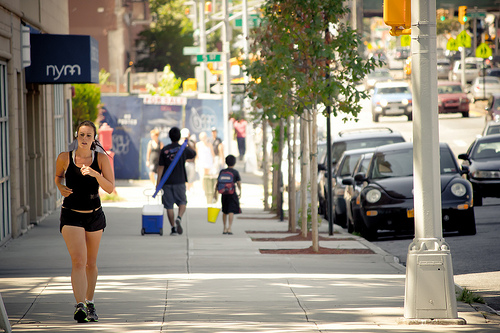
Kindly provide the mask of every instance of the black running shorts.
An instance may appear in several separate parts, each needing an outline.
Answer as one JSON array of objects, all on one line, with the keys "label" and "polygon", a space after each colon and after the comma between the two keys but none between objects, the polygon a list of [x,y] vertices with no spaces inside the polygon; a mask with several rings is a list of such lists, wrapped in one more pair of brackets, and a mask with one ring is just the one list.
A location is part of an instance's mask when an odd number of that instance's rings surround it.
[{"label": "black running shorts", "polygon": [[105,215],[101,207],[94,211],[89,213],[85,213],[77,212],[67,208],[61,207],[60,224],[60,231],[62,231],[63,226],[66,225],[81,227],[85,229],[85,231],[90,232],[102,230],[106,227],[106,220]]}]

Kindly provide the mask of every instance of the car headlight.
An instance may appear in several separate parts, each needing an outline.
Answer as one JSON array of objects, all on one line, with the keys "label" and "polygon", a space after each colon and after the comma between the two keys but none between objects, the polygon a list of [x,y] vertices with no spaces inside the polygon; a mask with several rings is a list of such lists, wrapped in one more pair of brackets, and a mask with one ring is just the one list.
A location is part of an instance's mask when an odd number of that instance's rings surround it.
[{"label": "car headlight", "polygon": [[388,101],[384,99],[382,99],[381,101],[380,99],[380,104],[382,107],[386,107],[388,105]]},{"label": "car headlight", "polygon": [[375,189],[370,189],[366,194],[366,200],[370,203],[376,203],[381,197],[381,193],[379,190]]},{"label": "car headlight", "polygon": [[456,196],[456,197],[460,197],[464,196],[467,192],[466,186],[461,183],[456,183],[451,186],[451,190],[452,194]]},{"label": "car headlight", "polygon": [[409,104],[409,100],[407,99],[403,99],[402,102],[402,104],[406,106],[407,105]]},{"label": "car headlight", "polygon": [[500,171],[478,171],[480,170],[472,172],[472,177],[477,178],[500,178]]},{"label": "car headlight", "polygon": [[460,99],[460,103],[462,104],[464,103],[469,104],[470,102],[470,101],[467,97],[463,97]]}]

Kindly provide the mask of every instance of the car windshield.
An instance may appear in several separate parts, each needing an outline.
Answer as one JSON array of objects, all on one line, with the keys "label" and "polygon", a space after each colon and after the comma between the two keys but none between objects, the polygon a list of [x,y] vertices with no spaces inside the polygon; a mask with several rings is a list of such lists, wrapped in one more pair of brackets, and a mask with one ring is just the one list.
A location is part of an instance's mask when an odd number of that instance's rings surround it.
[{"label": "car windshield", "polygon": [[471,158],[474,159],[500,159],[500,141],[498,142],[480,142],[475,148],[472,154]]},{"label": "car windshield", "polygon": [[350,150],[368,148],[373,148],[378,147],[384,145],[395,143],[404,142],[404,139],[401,137],[393,137],[385,138],[366,138],[362,140],[354,140],[341,142],[337,142],[333,144],[332,153],[332,162],[337,163],[342,155],[346,150]]},{"label": "car windshield", "polygon": [[[378,179],[413,176],[413,152],[412,148],[407,150],[398,150],[379,153],[375,157],[373,166],[371,170],[371,179]],[[440,170],[441,174],[453,174],[458,172],[456,163],[449,149],[440,149]]]},{"label": "car windshield", "polygon": [[441,85],[439,86],[438,87],[438,94],[448,94],[457,93],[461,93],[463,92],[461,86],[459,85]]},{"label": "car windshield", "polygon": [[500,124],[496,124],[488,127],[486,131],[486,135],[499,134],[500,134]]},{"label": "car windshield", "polygon": [[355,154],[345,155],[344,160],[342,164],[340,172],[340,176],[343,177],[351,176],[354,168],[359,158],[362,154],[360,152],[359,154]]},{"label": "car windshield", "polygon": [[400,86],[402,87],[383,87],[378,89],[377,93],[382,95],[393,94],[402,94],[406,93],[406,94],[410,93],[409,88],[404,86]]}]

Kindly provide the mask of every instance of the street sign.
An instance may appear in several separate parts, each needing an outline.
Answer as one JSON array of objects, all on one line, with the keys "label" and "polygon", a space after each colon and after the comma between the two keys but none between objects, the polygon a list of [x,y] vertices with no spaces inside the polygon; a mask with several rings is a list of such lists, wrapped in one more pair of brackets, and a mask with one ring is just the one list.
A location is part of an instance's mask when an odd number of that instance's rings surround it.
[{"label": "street sign", "polygon": [[[258,14],[250,14],[248,20],[248,26],[253,28],[258,26],[261,20]],[[235,19],[235,26],[238,27],[242,27],[242,22],[244,21],[240,18],[241,19]]]},{"label": "street sign", "polygon": [[223,84],[220,82],[215,82],[217,83],[210,84],[210,92],[212,92],[216,94],[221,94],[223,91]]},{"label": "street sign", "polygon": [[447,50],[454,51],[458,51],[458,46],[456,40],[454,38],[450,38],[447,43],[446,48]]},{"label": "street sign", "polygon": [[486,13],[484,12],[468,12],[467,16],[470,18],[482,18],[486,17]]},{"label": "street sign", "polygon": [[[231,93],[234,94],[244,94],[246,90],[246,84],[242,83],[231,83],[230,85]],[[210,84],[210,92],[214,93],[215,94],[222,94],[223,92],[224,87],[222,82],[218,82]]]},{"label": "street sign", "polygon": [[482,43],[477,47],[476,52],[476,57],[482,58],[484,59],[488,58],[492,56],[492,51],[490,47],[485,43]]},{"label": "street sign", "polygon": [[410,46],[411,42],[411,37],[408,35],[405,35],[401,36],[401,46],[403,47]]},{"label": "street sign", "polygon": [[231,93],[234,94],[244,94],[246,90],[246,84],[244,83],[232,83],[231,86]]},{"label": "street sign", "polygon": [[459,33],[456,39],[457,43],[458,46],[461,47],[470,48],[471,46],[471,38],[469,34],[464,30],[463,31]]},{"label": "street sign", "polygon": [[218,53],[214,52],[213,53],[199,54],[196,55],[196,61],[199,62],[220,62],[221,60],[222,53]]},{"label": "street sign", "polygon": [[200,53],[200,47],[198,46],[188,46],[183,48],[183,55],[196,55]]}]

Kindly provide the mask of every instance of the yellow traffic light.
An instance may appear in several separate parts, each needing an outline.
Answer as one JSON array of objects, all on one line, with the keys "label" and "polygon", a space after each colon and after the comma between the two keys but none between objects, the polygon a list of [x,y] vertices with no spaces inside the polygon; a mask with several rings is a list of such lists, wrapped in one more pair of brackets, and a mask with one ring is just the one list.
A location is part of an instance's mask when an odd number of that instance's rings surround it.
[{"label": "yellow traffic light", "polygon": [[465,24],[465,23],[467,20],[467,6],[459,6],[458,17],[458,21],[459,19],[460,24]]},{"label": "yellow traffic light", "polygon": [[390,34],[393,36],[403,35],[407,35],[411,34],[411,0],[384,0],[383,5],[383,18],[385,24],[391,26]]}]

